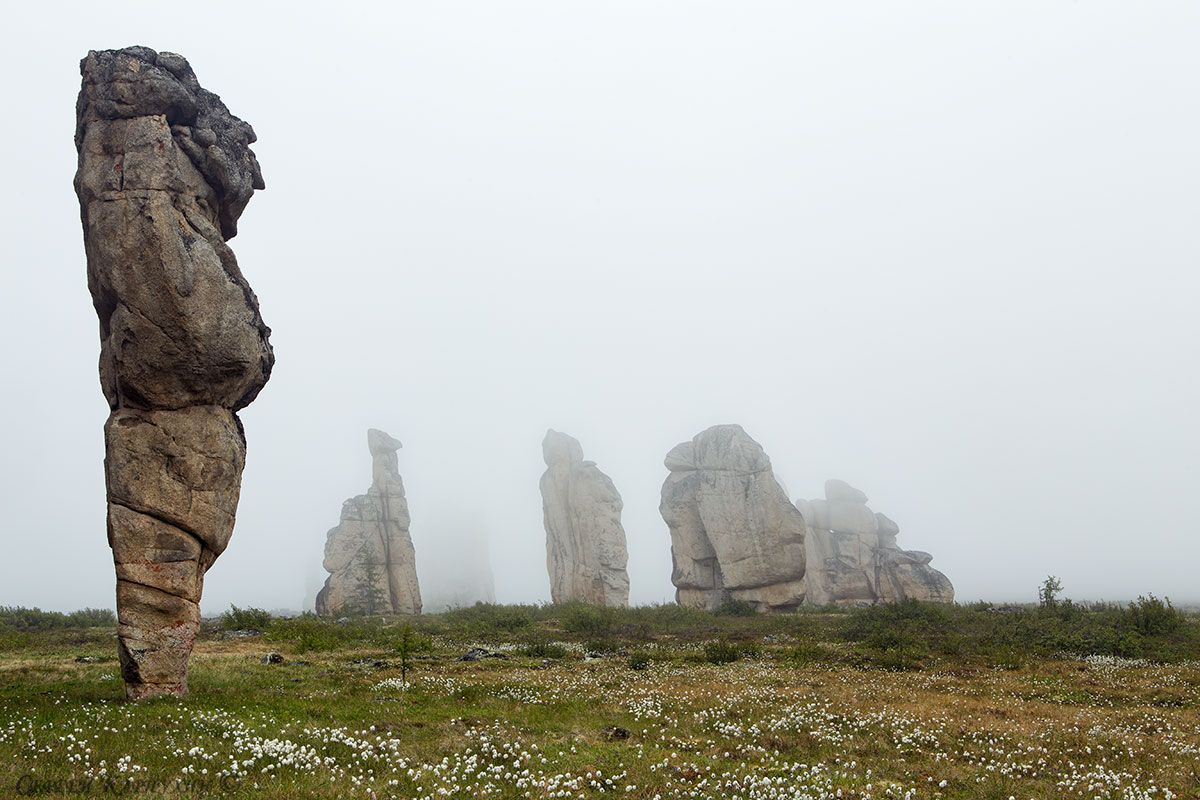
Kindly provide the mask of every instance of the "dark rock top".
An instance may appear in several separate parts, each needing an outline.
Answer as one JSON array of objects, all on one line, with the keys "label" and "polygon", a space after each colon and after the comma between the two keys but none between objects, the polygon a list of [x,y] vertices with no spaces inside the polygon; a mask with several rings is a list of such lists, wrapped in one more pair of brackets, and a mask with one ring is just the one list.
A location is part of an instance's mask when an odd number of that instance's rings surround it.
[{"label": "dark rock top", "polygon": [[76,146],[81,145],[86,124],[91,121],[164,115],[177,145],[187,156],[217,194],[220,229],[226,241],[237,234],[237,221],[254,191],[265,187],[259,164],[249,145],[257,140],[250,124],[231,114],[218,95],[201,87],[188,61],[178,54],[134,46],[116,50],[91,51],[80,63],[83,85],[77,104]]}]

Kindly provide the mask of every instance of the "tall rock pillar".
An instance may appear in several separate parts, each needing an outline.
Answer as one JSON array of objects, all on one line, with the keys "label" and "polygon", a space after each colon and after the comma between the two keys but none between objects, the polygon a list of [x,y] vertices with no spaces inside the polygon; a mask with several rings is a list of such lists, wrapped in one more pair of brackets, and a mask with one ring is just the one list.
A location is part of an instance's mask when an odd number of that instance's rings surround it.
[{"label": "tall rock pillar", "polygon": [[400,442],[381,430],[371,429],[367,433],[368,448],[372,458],[372,484],[367,493],[344,501],[338,526],[328,532],[323,566],[330,574],[316,599],[316,612],[323,616],[350,614],[421,614],[422,602],[416,570],[415,551],[409,531],[410,519],[404,486],[398,469],[397,450],[403,447]]},{"label": "tall rock pillar", "polygon": [[553,603],[578,601],[605,606],[628,606],[629,580],[626,568],[628,559],[625,534],[620,520],[623,502],[613,483],[593,462],[584,460],[580,443],[566,434],[549,430],[543,442],[543,454],[547,469],[540,482],[547,539],[547,563]]},{"label": "tall rock pillar", "polygon": [[91,53],[81,62],[82,86],[77,105],[78,170],[74,181],[81,208],[89,287],[100,322],[100,381],[112,411],[105,425],[108,540],[116,563],[119,655],[128,698],[186,694],[187,663],[200,622],[199,604],[204,574],[228,544],[234,526],[246,445],[237,411],[252,402],[269,378],[274,359],[257,301],[226,241],[236,235],[237,221],[255,189],[264,188],[258,163],[249,146],[256,138],[249,124],[231,115],[218,96],[202,88],[184,57],[139,46]]}]

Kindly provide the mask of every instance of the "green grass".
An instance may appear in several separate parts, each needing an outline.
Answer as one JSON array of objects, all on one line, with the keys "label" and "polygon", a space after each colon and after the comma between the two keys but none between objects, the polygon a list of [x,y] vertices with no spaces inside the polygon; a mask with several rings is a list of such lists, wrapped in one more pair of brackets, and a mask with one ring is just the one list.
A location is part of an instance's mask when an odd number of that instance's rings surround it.
[{"label": "green grass", "polygon": [[[81,796],[216,796],[278,798],[394,797],[603,798],[770,797],[775,792],[854,798],[893,797],[1120,797],[1167,788],[1180,797],[1200,797],[1195,731],[1200,728],[1200,659],[1196,619],[1147,599],[1148,606],[1034,609],[998,613],[983,607],[902,606],[775,616],[704,613],[666,606],[603,610],[574,606],[481,606],[417,618],[265,620],[263,637],[224,638],[229,626],[206,625],[192,658],[189,697],[126,704],[118,674],[113,626],[15,631],[0,647],[0,797],[30,789],[43,798]],[[1136,643],[1144,662],[1104,651],[1109,630]],[[508,656],[466,663],[454,659],[479,642]],[[626,655],[585,657],[600,636]],[[410,627],[407,680],[401,679],[400,641]],[[268,651],[282,653],[285,664],[261,664]]]}]

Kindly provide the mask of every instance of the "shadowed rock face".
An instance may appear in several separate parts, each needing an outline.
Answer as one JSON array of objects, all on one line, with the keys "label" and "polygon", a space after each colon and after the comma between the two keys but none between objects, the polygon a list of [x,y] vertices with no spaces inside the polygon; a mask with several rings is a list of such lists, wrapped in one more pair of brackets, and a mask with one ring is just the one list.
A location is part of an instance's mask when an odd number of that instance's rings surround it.
[{"label": "shadowed rock face", "polygon": [[605,606],[627,606],[629,591],[626,539],[620,519],[623,502],[612,481],[596,467],[595,462],[584,460],[580,443],[566,434],[549,430],[543,442],[543,453],[547,469],[540,482],[547,539],[547,563],[553,603],[578,601]]},{"label": "shadowed rock face", "polygon": [[662,488],[660,510],[672,533],[673,582],[679,604],[712,610],[728,599],[744,600],[762,612],[794,609],[805,600],[805,522],[774,476],[764,449],[737,425],[721,425],[710,428],[668,452],[665,463],[670,473]]},{"label": "shadowed rock face", "polygon": [[93,51],[81,62],[82,88],[78,99],[76,141],[79,157],[75,185],[81,208],[89,286],[100,323],[100,380],[112,412],[105,426],[108,536],[116,564],[120,659],[128,698],[186,693],[187,662],[199,624],[199,606],[204,574],[225,548],[232,534],[245,456],[245,439],[236,411],[251,403],[268,380],[274,359],[256,298],[225,241],[235,235],[237,220],[254,190],[264,188],[260,169],[248,145],[256,140],[250,125],[231,115],[218,96],[202,88],[184,57],[138,46],[115,51]]},{"label": "shadowed rock face", "polygon": [[896,543],[899,526],[883,514],[872,512],[867,506],[867,494],[835,478],[825,483],[825,500],[798,501],[797,505],[808,523],[808,603],[815,605],[864,605],[909,599],[949,603],[953,601],[953,587],[944,574],[929,566],[932,555],[919,551],[903,551]]},{"label": "shadowed rock face", "polygon": [[373,483],[367,493],[345,501],[338,526],[329,531],[325,548],[324,568],[331,573],[316,599],[316,612],[324,617],[351,613],[372,614],[383,613],[420,614],[422,604],[416,571],[415,552],[409,532],[410,519],[403,483],[399,474],[396,451],[402,447],[400,442],[382,431],[371,428],[368,432],[368,445],[373,461]]}]

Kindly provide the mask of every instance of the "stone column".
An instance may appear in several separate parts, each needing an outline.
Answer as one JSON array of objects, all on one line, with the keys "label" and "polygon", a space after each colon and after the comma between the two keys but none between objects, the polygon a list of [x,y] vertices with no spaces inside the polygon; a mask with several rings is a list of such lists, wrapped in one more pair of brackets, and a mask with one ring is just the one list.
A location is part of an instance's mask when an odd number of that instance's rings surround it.
[{"label": "stone column", "polygon": [[233,529],[245,456],[245,437],[236,411],[251,403],[268,380],[274,359],[257,301],[226,242],[236,234],[236,222],[254,190],[263,188],[262,176],[249,144],[256,140],[250,125],[231,115],[218,96],[202,88],[184,57],[137,46],[119,50],[93,51],[81,62],[82,86],[77,105],[76,143],[79,156],[75,185],[81,208],[89,287],[100,322],[100,380],[111,410],[105,429],[108,538],[116,564],[120,662],[129,699],[187,693],[187,663],[199,625],[203,575],[227,545]]}]

